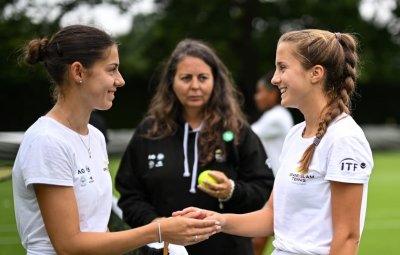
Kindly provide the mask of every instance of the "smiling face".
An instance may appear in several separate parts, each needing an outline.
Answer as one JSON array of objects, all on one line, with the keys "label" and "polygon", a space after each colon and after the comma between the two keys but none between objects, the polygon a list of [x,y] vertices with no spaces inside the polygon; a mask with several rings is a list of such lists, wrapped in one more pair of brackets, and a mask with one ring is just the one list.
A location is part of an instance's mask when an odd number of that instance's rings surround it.
[{"label": "smiling face", "polygon": [[214,81],[211,69],[204,61],[196,57],[186,56],[178,63],[173,83],[173,90],[175,94],[185,110],[186,113],[194,110],[195,111],[200,112],[205,106],[209,100],[213,90]]},{"label": "smiling face", "polygon": [[312,99],[312,88],[309,77],[309,72],[304,68],[296,57],[294,52],[295,46],[293,43],[287,42],[282,42],[278,44],[276,54],[276,69],[271,82],[278,87],[281,93],[281,104],[286,107],[298,108],[298,109],[302,108],[302,104]]},{"label": "smiling face", "polygon": [[118,49],[115,44],[105,51],[105,57],[101,60],[97,61],[88,71],[88,75],[84,77],[82,88],[86,90],[87,93],[84,93],[84,100],[91,105],[92,108],[100,110],[106,110],[110,108],[115,97],[114,93],[116,92],[117,88],[122,86],[126,83],[123,78],[118,69],[119,65],[119,60]]}]

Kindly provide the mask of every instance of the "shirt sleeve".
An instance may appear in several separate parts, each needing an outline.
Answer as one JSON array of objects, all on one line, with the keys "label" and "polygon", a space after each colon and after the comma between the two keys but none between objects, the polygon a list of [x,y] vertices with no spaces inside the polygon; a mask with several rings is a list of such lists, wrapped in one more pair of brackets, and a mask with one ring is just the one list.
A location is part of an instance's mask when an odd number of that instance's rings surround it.
[{"label": "shirt sleeve", "polygon": [[327,173],[325,178],[326,180],[352,183],[367,183],[369,179],[373,166],[373,161],[371,149],[366,139],[354,136],[350,137],[342,137],[335,140],[330,149],[327,167]]},{"label": "shirt sleeve", "polygon": [[71,164],[73,161],[72,155],[68,152],[71,151],[67,146],[67,145],[60,140],[50,136],[44,135],[37,138],[29,145],[24,156],[22,167],[24,174],[24,181],[26,186],[33,184],[46,184],[66,186],[73,186],[73,168]]}]

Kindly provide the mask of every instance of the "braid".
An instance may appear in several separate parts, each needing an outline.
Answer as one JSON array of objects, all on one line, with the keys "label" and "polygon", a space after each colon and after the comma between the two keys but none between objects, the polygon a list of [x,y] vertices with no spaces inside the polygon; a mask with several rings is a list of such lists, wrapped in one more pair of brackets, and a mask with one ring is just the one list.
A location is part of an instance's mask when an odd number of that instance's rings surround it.
[{"label": "braid", "polygon": [[306,150],[303,154],[303,155],[299,163],[300,163],[300,173],[304,175],[305,174],[307,173],[314,153],[316,148],[318,145],[320,140],[322,139],[326,132],[329,125],[341,112],[339,109],[340,102],[340,99],[336,98],[329,103],[323,112],[325,112],[322,120],[319,124],[319,126],[314,141]]},{"label": "braid", "polygon": [[279,41],[289,41],[294,42],[297,46],[297,52],[300,57],[299,59],[306,70],[315,65],[320,64],[326,69],[325,88],[325,92],[329,100],[327,106],[322,110],[321,118],[315,138],[313,142],[305,151],[300,161],[300,167],[299,171],[302,175],[307,173],[317,146],[327,131],[329,124],[343,112],[351,115],[351,97],[355,90],[357,74],[357,65],[358,61],[357,48],[357,41],[351,34],[331,33],[327,31],[310,29],[305,30],[289,32],[283,35]]}]

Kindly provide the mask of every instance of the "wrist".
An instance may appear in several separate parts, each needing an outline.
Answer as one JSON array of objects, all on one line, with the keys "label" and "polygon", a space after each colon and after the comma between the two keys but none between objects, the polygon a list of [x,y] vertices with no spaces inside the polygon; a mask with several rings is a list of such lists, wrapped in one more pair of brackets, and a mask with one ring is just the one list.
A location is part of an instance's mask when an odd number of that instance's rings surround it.
[{"label": "wrist", "polygon": [[152,221],[156,223],[157,231],[156,229],[157,236],[156,234],[156,239],[158,243],[162,243],[163,240],[162,239],[161,224],[161,222],[157,220]]}]

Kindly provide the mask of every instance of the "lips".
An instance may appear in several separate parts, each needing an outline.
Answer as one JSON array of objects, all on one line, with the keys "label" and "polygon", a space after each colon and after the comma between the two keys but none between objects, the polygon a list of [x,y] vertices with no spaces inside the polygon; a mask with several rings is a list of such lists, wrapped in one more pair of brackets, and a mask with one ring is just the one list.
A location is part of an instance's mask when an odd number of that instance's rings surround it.
[{"label": "lips", "polygon": [[107,93],[111,98],[109,99],[113,100],[115,97],[115,92],[117,91],[113,90],[111,91],[107,91]]},{"label": "lips", "polygon": [[201,100],[202,98],[202,96],[189,96],[188,99],[191,100]]}]

